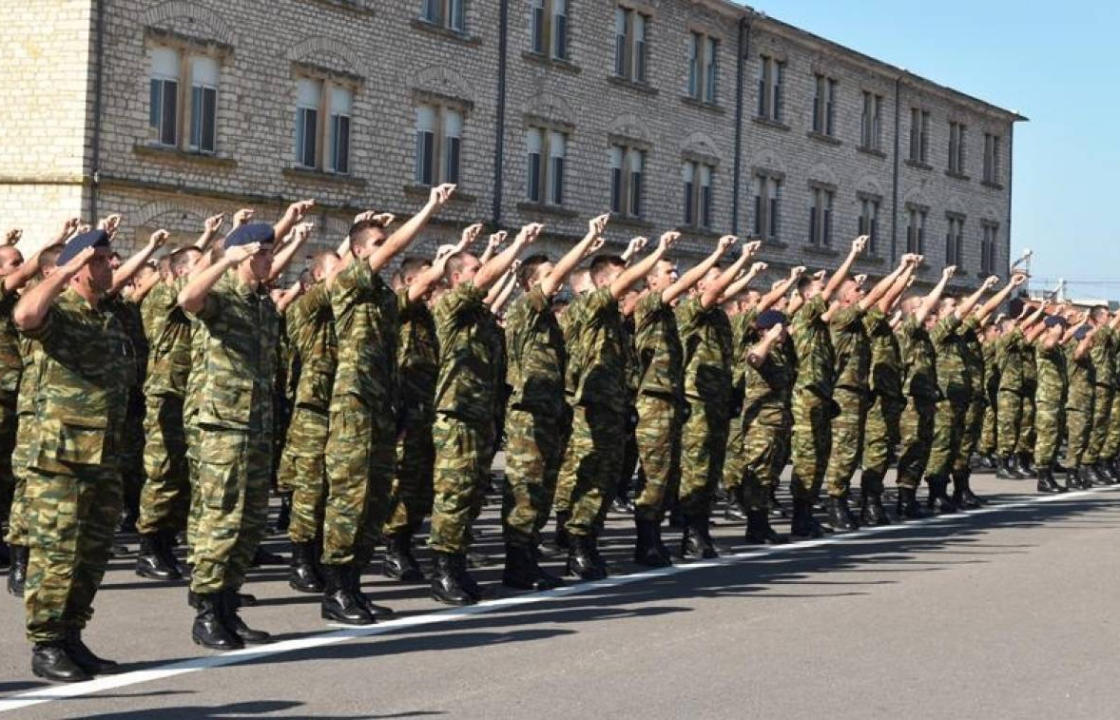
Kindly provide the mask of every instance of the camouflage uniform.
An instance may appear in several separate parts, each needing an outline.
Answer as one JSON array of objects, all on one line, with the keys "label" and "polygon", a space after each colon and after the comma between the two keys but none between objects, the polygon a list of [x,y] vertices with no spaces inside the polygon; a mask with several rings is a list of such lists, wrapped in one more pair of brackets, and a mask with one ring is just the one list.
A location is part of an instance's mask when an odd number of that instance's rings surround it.
[{"label": "camouflage uniform", "polygon": [[433,481],[434,497],[429,544],[434,551],[461,556],[469,549],[471,515],[479,492],[485,481],[493,438],[492,430],[495,387],[492,355],[494,341],[492,327],[486,318],[491,314],[484,302],[486,292],[468,281],[444,294],[436,304],[434,314],[440,348],[440,365],[435,398],[436,419],[432,434],[436,450]]},{"label": "camouflage uniform", "polygon": [[905,401],[902,392],[902,363],[899,342],[885,314],[876,307],[868,311],[864,319],[865,326],[870,342],[870,382],[871,402],[867,412],[863,450],[862,467],[865,475],[869,473],[881,478],[886,474],[892,455],[899,441],[899,424]]},{"label": "camouflage uniform", "polygon": [[146,412],[143,387],[148,359],[148,344],[145,334],[140,306],[128,298],[116,295],[105,299],[106,310],[116,314],[134,349],[135,371],[131,374],[132,384],[129,389],[128,405],[118,463],[123,482],[125,508],[131,512],[138,511],[141,491],[145,480],[144,460],[145,438],[144,424]]},{"label": "camouflage uniform", "polygon": [[1115,330],[1110,329],[1112,366],[1114,370],[1114,379],[1112,405],[1109,415],[1109,429],[1101,453],[1103,459],[1114,460],[1120,457],[1120,339]]},{"label": "camouflage uniform", "polygon": [[1096,375],[1091,353],[1086,353],[1079,359],[1074,356],[1079,343],[1075,341],[1068,344],[1066,362],[1068,377],[1068,390],[1065,407],[1066,427],[1066,448],[1064,464],[1067,468],[1075,470],[1082,466],[1092,429],[1094,410]]},{"label": "camouflage uniform", "polygon": [[907,399],[907,403],[900,419],[900,442],[897,483],[899,487],[915,489],[919,486],[927,465],[933,440],[935,411],[940,395],[935,367],[935,351],[929,334],[924,327],[910,316],[903,321],[900,331],[900,347],[904,369],[903,392]]},{"label": "camouflage uniform", "polygon": [[38,437],[38,420],[35,402],[42,374],[42,347],[35,341],[21,334],[18,346],[22,365],[17,398],[17,430],[14,449],[11,458],[14,481],[8,529],[5,541],[10,545],[27,547],[27,542],[26,488],[30,472],[30,450],[34,439]]},{"label": "camouflage uniform", "polygon": [[23,366],[19,345],[19,336],[12,320],[12,312],[19,296],[16,292],[7,290],[0,278],[0,526],[7,525],[15,493],[16,480],[13,473],[12,454],[15,449],[18,423],[18,394]]},{"label": "camouflage uniform", "polygon": [[936,356],[936,374],[941,396],[935,408],[933,436],[925,475],[931,478],[940,478],[948,476],[960,452],[964,420],[971,395],[971,382],[965,360],[960,331],[961,321],[954,314],[941,319],[930,333]]},{"label": "camouflage uniform", "polygon": [[814,500],[818,497],[832,447],[831,413],[834,371],[834,353],[828,325],[822,317],[829,307],[819,295],[806,301],[793,316],[791,323],[797,359],[796,364],[797,370],[792,399],[793,423],[791,457],[793,468],[791,487],[795,500]]},{"label": "camouflage uniform", "polygon": [[507,442],[503,507],[503,532],[507,542],[535,545],[549,512],[563,455],[569,423],[570,411],[564,399],[564,382],[567,357],[562,331],[552,312],[549,300],[538,286],[515,300],[507,313],[506,334],[509,351],[508,378],[512,388],[505,424]]},{"label": "camouflage uniform", "polygon": [[1026,457],[1032,457],[1036,438],[1036,410],[1035,395],[1037,391],[1037,369],[1036,350],[1034,345],[1023,342],[1020,347],[1023,366],[1023,413],[1020,431],[1017,440],[1016,452]]},{"label": "camouflage uniform", "polygon": [[204,508],[201,498],[199,484],[200,430],[198,425],[199,409],[203,400],[201,393],[205,367],[205,334],[200,330],[201,324],[197,317],[189,315],[190,321],[190,371],[188,375],[186,393],[184,399],[184,426],[186,439],[188,476],[190,483],[190,499],[187,524],[187,540],[188,546],[187,563],[193,566],[195,562],[194,554],[198,539],[198,523]]},{"label": "camouflage uniform", "polygon": [[634,342],[641,368],[641,378],[637,400],[638,423],[635,432],[640,460],[646,481],[641,493],[636,499],[637,516],[644,520],[660,522],[666,498],[675,497],[679,487],[681,458],[680,429],[683,419],[683,352],[673,310],[662,298],[660,293],[649,290],[639,300],[634,310],[635,332]]},{"label": "camouflage uniform", "polygon": [[1104,453],[1112,419],[1111,414],[1116,382],[1116,369],[1114,365],[1114,356],[1115,332],[1109,327],[1105,326],[1100,328],[1095,335],[1093,345],[1089,353],[1095,372],[1095,379],[1092,427],[1089,444],[1083,457],[1083,465],[1095,465],[1099,460],[1110,457]]},{"label": "camouflage uniform", "polygon": [[1024,375],[1022,346],[1024,342],[1022,331],[1015,327],[1012,331],[1000,338],[996,354],[1000,378],[997,402],[997,451],[1001,457],[1008,458],[1015,454],[1022,426],[1024,405],[1023,392]]},{"label": "camouflage uniform", "polygon": [[338,363],[331,395],[328,438],[325,451],[328,491],[324,521],[324,544],[322,562],[329,565],[363,564],[371,555],[385,519],[396,455],[397,365],[399,323],[397,297],[365,260],[357,258],[335,278],[330,294],[338,345]]},{"label": "camouflage uniform", "polygon": [[684,390],[691,411],[681,433],[682,459],[680,474],[680,502],[685,515],[706,517],[709,513],[713,495],[721,479],[729,437],[732,386],[731,363],[734,339],[730,320],[722,308],[715,306],[705,309],[699,297],[692,297],[677,307],[677,320],[685,357]]},{"label": "camouflage uniform", "polygon": [[997,357],[998,340],[990,340],[982,344],[982,353],[984,369],[984,388],[986,405],[982,423],[981,434],[978,446],[978,452],[984,456],[993,456],[997,450],[997,410],[1000,375]]},{"label": "camouflage uniform", "polygon": [[1063,412],[1067,398],[1067,373],[1065,352],[1060,344],[1048,349],[1040,344],[1036,350],[1038,387],[1036,395],[1036,426],[1037,440],[1034,451],[1034,461],[1037,469],[1052,468],[1055,461],[1064,430],[1064,421]]},{"label": "camouflage uniform", "polygon": [[177,302],[178,292],[187,284],[184,278],[171,285],[160,281],[146,296],[141,305],[145,333],[150,342],[147,373],[144,385],[146,412],[144,420],[145,443],[143,455],[145,481],[140,496],[140,511],[137,527],[139,533],[176,532],[185,528],[190,499],[190,488],[186,456],[187,450],[183,411],[183,400],[191,367],[190,348],[191,328],[190,321]]},{"label": "camouflage uniform", "polygon": [[329,411],[338,351],[329,293],[324,282],[319,282],[289,306],[284,316],[292,354],[292,367],[298,366],[293,409],[279,466],[278,476],[292,493],[289,538],[294,543],[313,543],[321,533],[326,499],[326,466],[325,451],[328,433]]},{"label": "camouflage uniform", "polygon": [[135,359],[129,338],[115,315],[106,309],[95,309],[73,290],[67,290],[54,302],[40,327],[26,333],[42,347],[40,378],[34,400],[38,417],[37,430],[28,450],[29,476],[26,492],[30,555],[25,593],[27,636],[32,643],[60,642],[71,632],[80,632],[92,616],[92,602],[107,566],[113,534],[122,505],[122,485],[117,465],[127,409],[128,388],[135,382]]},{"label": "camouflage uniform", "polygon": [[983,353],[977,333],[980,324],[975,315],[971,315],[961,323],[959,333],[961,340],[960,347],[970,380],[968,401],[962,430],[961,445],[953,465],[953,471],[957,473],[969,472],[970,466],[970,459],[979,442],[983,421],[985,404],[984,369]]},{"label": "camouflage uniform", "polygon": [[560,503],[567,502],[571,514],[567,524],[568,533],[577,536],[598,535],[620,473],[622,454],[618,451],[625,446],[628,393],[626,388],[627,354],[625,333],[617,302],[608,288],[600,288],[584,295],[569,307],[566,314],[575,312],[568,324],[564,337],[570,337],[566,390],[573,408],[572,428],[557,486],[557,512],[566,507]]},{"label": "camouflage uniform", "polygon": [[723,489],[729,498],[740,497],[740,489],[745,466],[744,449],[741,439],[743,430],[742,413],[746,376],[744,364],[740,361],[758,339],[758,334],[754,327],[754,323],[757,313],[753,308],[735,316],[731,321],[733,342],[731,358],[733,358],[731,383],[729,410],[731,417],[728,429],[728,440],[722,476]]},{"label": "camouflage uniform", "polygon": [[195,329],[202,353],[199,374],[197,418],[198,441],[197,462],[197,499],[199,503],[191,591],[201,595],[239,589],[265,531],[269,488],[272,469],[273,402],[281,318],[266,291],[243,284],[233,273],[226,273],[208,293],[203,306],[195,315],[200,323]]},{"label": "camouflage uniform", "polygon": [[[835,352],[836,379],[833,398],[840,408],[840,414],[832,420],[832,445],[825,477],[828,494],[832,497],[847,497],[852,477],[859,463],[863,442],[869,395],[870,343],[864,324],[865,313],[857,305],[844,309],[837,309],[831,322],[832,342]],[[865,474],[861,479],[863,491],[870,493],[882,493],[882,479]]]},{"label": "camouflage uniform", "polygon": [[733,461],[734,471],[740,473],[744,507],[750,511],[766,511],[769,505],[770,489],[776,482],[784,464],[785,455],[784,448],[789,441],[789,431],[792,420],[790,410],[790,398],[793,381],[793,358],[787,345],[774,343],[770,352],[758,367],[752,366],[746,359],[751,347],[743,347],[744,353],[736,358],[745,376],[741,429],[732,442],[742,449]]}]

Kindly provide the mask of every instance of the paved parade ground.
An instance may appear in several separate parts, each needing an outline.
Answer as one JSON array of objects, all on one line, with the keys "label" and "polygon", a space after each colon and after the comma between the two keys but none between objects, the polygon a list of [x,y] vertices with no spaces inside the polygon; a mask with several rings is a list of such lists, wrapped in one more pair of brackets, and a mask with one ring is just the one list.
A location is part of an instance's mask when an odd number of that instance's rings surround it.
[{"label": "paved parade ground", "polygon": [[[382,579],[377,563],[364,576],[367,593],[399,612],[394,620],[358,630],[326,627],[318,616],[318,597],[289,590],[284,566],[257,569],[244,589],[259,596],[259,606],[242,611],[249,624],[276,634],[278,642],[225,655],[210,654],[191,644],[185,585],[147,582],[132,574],[133,557],[113,560],[85,638],[96,652],[127,663],[123,673],[72,686],[46,686],[30,674],[21,605],[11,596],[0,597],[0,716],[17,718],[246,718],[261,717],[374,718],[803,718],[1115,718],[1120,696],[1120,621],[1112,615],[1120,589],[1120,487],[1054,496],[1035,495],[1033,481],[1000,481],[986,474],[974,476],[974,488],[994,501],[984,510],[773,548],[747,548],[741,541],[742,526],[721,521],[716,530],[725,558],[643,573],[627,563],[633,531],[627,518],[611,515],[603,548],[616,574],[607,580],[536,595],[507,592],[499,585],[500,563],[476,572],[496,598],[472,608],[447,609],[429,600],[426,586],[404,586]],[[498,557],[500,542],[493,502],[479,521],[481,549]],[[268,549],[287,552],[287,543],[271,535]]]}]

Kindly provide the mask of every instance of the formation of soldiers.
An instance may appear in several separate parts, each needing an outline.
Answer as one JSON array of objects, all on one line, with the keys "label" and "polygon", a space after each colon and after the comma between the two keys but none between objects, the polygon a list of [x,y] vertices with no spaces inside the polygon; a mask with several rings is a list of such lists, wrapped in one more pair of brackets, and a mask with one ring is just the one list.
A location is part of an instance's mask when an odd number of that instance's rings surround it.
[{"label": "formation of soldiers", "polygon": [[[966,297],[946,293],[954,267],[925,295],[908,292],[924,260],[911,253],[876,283],[850,272],[869,239],[858,237],[838,269],[810,274],[800,266],[769,288],[750,289],[767,264],[755,260],[761,244],[722,236],[709,256],[681,275],[668,255],[680,233],[631,240],[622,256],[601,252],[608,215],[589,220],[587,233],[559,259],[525,253],[544,228],[528,224],[511,240],[496,232],[477,256],[483,228],[474,224],[430,259],[405,253],[456,190],[442,184],[406,223],[373,211],[358,215],[337,250],[316,252],[293,287],[276,286],[310,235],[311,200],[294,203],[274,225],[254,221],[252,210],[239,210],[223,238],[224,215],[209,218],[197,242],[156,255],[168,241],[162,229],[124,263],[111,249],[121,218],[112,215],[91,229],[74,220],[26,260],[16,248],[17,230],[0,249],[0,465],[11,593],[23,596],[34,674],[55,681],[80,681],[117,667],[88,649],[81,637],[122,521],[140,535],[136,573],[161,581],[188,578],[194,642],[219,651],[270,640],[239,615],[253,597],[240,592],[266,533],[270,492],[282,496],[291,546],[290,586],[322,597],[321,616],[331,622],[364,625],[389,612],[362,593],[360,576],[381,545],[384,574],[408,583],[430,583],[433,599],[457,606],[485,597],[470,571],[473,520],[481,513],[495,455],[505,445],[502,526],[506,552],[502,583],[515,589],[542,590],[564,582],[541,567],[542,557],[566,557],[566,574],[589,581],[608,575],[597,541],[611,507],[633,513],[636,564],[658,568],[674,562],[661,534],[666,525],[681,528],[680,558],[712,558],[719,552],[709,530],[714,507],[745,523],[747,543],[772,544],[893,522],[882,501],[888,467],[897,466],[896,521],[977,508],[969,477],[978,463],[1006,478],[1034,478],[1041,493],[1118,482],[1120,437],[1119,314],[1012,298],[1027,276],[990,277]],[[790,536],[779,535],[770,519],[787,516],[775,493],[786,464],[792,465]],[[433,566],[425,573],[414,556],[415,539],[429,517]],[[929,489],[924,508],[917,495],[923,477]]]}]

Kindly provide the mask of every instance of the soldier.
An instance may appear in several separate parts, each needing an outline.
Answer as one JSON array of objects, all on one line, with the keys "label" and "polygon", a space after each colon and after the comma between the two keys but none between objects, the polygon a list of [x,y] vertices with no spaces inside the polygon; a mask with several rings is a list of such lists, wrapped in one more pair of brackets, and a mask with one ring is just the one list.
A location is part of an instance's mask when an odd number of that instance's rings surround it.
[{"label": "soldier", "polygon": [[1026,336],[1027,342],[1037,343],[1038,379],[1038,390],[1036,394],[1037,414],[1036,418],[1037,436],[1034,459],[1038,481],[1037,488],[1040,493],[1065,492],[1067,488],[1060,486],[1054,478],[1054,465],[1062,436],[1064,423],[1063,412],[1067,398],[1068,383],[1065,352],[1062,345],[1067,326],[1065,321],[1060,315],[1050,315]]},{"label": "soldier", "polygon": [[148,365],[143,389],[146,406],[144,425],[145,444],[143,454],[145,480],[140,494],[138,528],[140,543],[135,572],[140,576],[160,580],[180,579],[182,575],[173,553],[176,534],[185,529],[190,496],[183,403],[190,367],[190,320],[178,304],[177,297],[195,266],[221,227],[225,216],[217,215],[206,220],[203,232],[195,244],[176,250],[168,256],[167,275],[148,292],[141,305],[144,333],[149,342]]},{"label": "soldier", "polygon": [[985,409],[978,449],[981,467],[993,470],[998,467],[997,456],[997,408],[1000,377],[997,354],[1001,336],[1002,316],[994,322],[985,327],[981,340],[984,369]]},{"label": "soldier", "polygon": [[996,477],[1002,479],[1022,479],[1027,476],[1020,468],[1016,449],[1022,427],[1024,405],[1023,392],[1024,374],[1022,345],[1024,341],[1020,322],[1029,310],[1024,304],[1016,319],[1007,319],[996,350],[996,358],[1000,379],[997,395],[997,409],[996,413],[997,467]]},{"label": "soldier", "polygon": [[1114,482],[1120,481],[1120,312],[1116,312],[1109,325],[1111,331],[1111,352],[1112,364],[1115,369],[1112,407],[1109,414],[1109,430],[1101,450],[1102,462],[1109,463],[1113,470],[1113,475],[1109,478]]},{"label": "soldier", "polygon": [[328,283],[338,345],[338,363],[332,389],[325,456],[328,488],[324,519],[324,546],[321,560],[325,586],[321,609],[322,618],[348,624],[370,624],[384,609],[374,606],[361,591],[360,571],[372,554],[377,535],[384,522],[395,463],[398,406],[397,371],[399,321],[397,297],[378,275],[391,259],[404,250],[453,195],[454,185],[434,186],[423,209],[388,237],[381,217],[362,218],[349,229],[349,246]]},{"label": "soldier", "polygon": [[51,681],[74,682],[115,669],[116,663],[95,656],[82,641],[81,634],[92,615],[92,603],[108,562],[113,533],[121,510],[122,490],[117,461],[125,416],[131,347],[118,320],[100,304],[111,283],[108,233],[100,229],[73,237],[59,255],[57,270],[23,295],[13,311],[13,321],[20,331],[37,342],[41,350],[34,402],[38,412],[37,432],[29,447],[26,497],[30,554],[25,592],[27,637],[33,644],[32,673]]},{"label": "soldier", "polygon": [[1033,450],[1036,439],[1035,421],[1036,417],[1035,395],[1037,391],[1037,368],[1036,349],[1035,344],[1024,342],[1019,344],[1019,348],[1023,370],[1023,410],[1019,433],[1017,434],[1015,450],[1018,462],[1017,468],[1024,478],[1032,477],[1036,474],[1032,464]]},{"label": "soldier", "polygon": [[1117,377],[1115,359],[1116,334],[1110,326],[1110,315],[1107,308],[1099,306],[1091,309],[1091,324],[1098,329],[1090,354],[1095,373],[1094,402],[1094,413],[1089,444],[1082,458],[1089,479],[1094,483],[1105,484],[1117,480],[1110,472],[1104,453],[1111,424],[1111,413]]},{"label": "soldier", "polygon": [[1102,326],[1091,324],[1091,310],[1086,316],[1090,321],[1087,325],[1084,321],[1072,331],[1072,341],[1067,344],[1068,391],[1065,408],[1066,424],[1066,448],[1064,464],[1066,471],[1066,489],[1090,489],[1093,482],[1086,476],[1083,460],[1089,441],[1094,413],[1095,387],[1095,366],[1092,360],[1091,349]]},{"label": "soldier", "polygon": [[524,294],[513,302],[505,321],[509,356],[508,381],[512,388],[505,428],[507,440],[504,495],[502,513],[506,552],[503,585],[519,589],[548,589],[562,582],[541,569],[536,558],[539,534],[550,509],[570,424],[570,410],[564,400],[564,381],[567,362],[567,352],[559,324],[551,311],[551,301],[575,266],[601,246],[608,216],[604,215],[590,220],[587,235],[554,265],[543,255],[530,256],[522,263],[519,280]]}]

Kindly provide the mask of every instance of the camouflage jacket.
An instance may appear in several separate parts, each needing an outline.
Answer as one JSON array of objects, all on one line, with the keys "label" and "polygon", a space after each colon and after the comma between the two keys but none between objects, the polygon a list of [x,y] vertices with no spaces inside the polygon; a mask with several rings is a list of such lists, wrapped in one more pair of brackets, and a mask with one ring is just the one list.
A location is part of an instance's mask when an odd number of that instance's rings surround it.
[{"label": "camouflage jacket", "polygon": [[565,334],[569,340],[568,392],[573,405],[598,406],[619,413],[625,413],[629,407],[626,385],[627,359],[626,336],[618,303],[607,288],[600,288],[584,295],[567,309],[578,313],[572,317]]},{"label": "camouflage jacket", "polygon": [[422,417],[430,417],[434,409],[435,390],[439,371],[439,345],[434,316],[425,300],[413,301],[408,300],[408,288],[403,288],[398,295],[398,308],[400,321],[399,346],[397,355],[401,404],[404,408],[418,411]]},{"label": "camouflage jacket", "polygon": [[869,388],[869,374],[871,359],[870,341],[864,323],[865,312],[857,306],[836,310],[830,324],[832,346],[834,350],[835,368],[835,386],[867,392]]},{"label": "camouflage jacket", "polygon": [[870,344],[870,389],[878,395],[897,400],[902,398],[902,367],[901,352],[897,337],[893,331],[886,315],[877,306],[865,313],[864,323]]},{"label": "camouflage jacket", "polygon": [[[397,407],[397,374],[399,321],[397,296],[372,269],[365,260],[356,259],[335,278],[330,294],[338,346],[338,361],[332,394],[332,409],[336,409],[335,402],[347,395],[357,396],[370,408],[395,414]],[[346,406],[338,405],[337,410]]]},{"label": "camouflage jacket", "polygon": [[1023,332],[1017,327],[1010,332],[1000,337],[996,350],[996,360],[998,367],[1000,380],[999,389],[1003,391],[1008,391],[1019,393],[1023,392],[1023,355],[1021,346],[1024,342]]},{"label": "camouflage jacket", "polygon": [[1036,351],[1038,384],[1034,402],[1040,407],[1051,408],[1063,408],[1066,402],[1067,382],[1066,356],[1062,345],[1057,345],[1048,349],[1039,344]]},{"label": "camouflage jacket", "polygon": [[810,388],[823,397],[831,397],[834,384],[834,367],[835,359],[828,324],[823,320],[823,315],[828,309],[824,299],[818,295],[805,302],[797,311],[791,320],[792,334],[796,351],[797,368],[795,389]]},{"label": "camouflage jacket", "polygon": [[956,403],[970,401],[971,386],[962,346],[962,338],[959,332],[961,321],[956,315],[951,315],[940,319],[929,335],[935,351],[935,365],[938,384],[942,397]]},{"label": "camouflage jacket", "polygon": [[11,316],[20,295],[14,291],[8,291],[5,287],[2,279],[0,279],[0,403],[12,406],[16,404],[23,364],[19,347],[19,335]]},{"label": "camouflage jacket", "polygon": [[506,335],[509,353],[508,382],[512,386],[511,405],[535,410],[558,410],[563,402],[567,353],[561,328],[551,310],[551,304],[538,286],[513,301],[506,317]]},{"label": "camouflage jacket", "polygon": [[972,402],[984,402],[985,398],[983,385],[985,372],[982,347],[977,332],[980,324],[975,315],[971,315],[962,322],[958,332],[961,338],[961,346],[962,357],[966,365],[969,382],[969,390]]},{"label": "camouflage jacket", "polygon": [[926,329],[912,317],[905,317],[900,328],[900,348],[902,355],[904,368],[903,391],[906,396],[927,401],[935,401],[940,398],[935,363],[936,355],[930,336]]},{"label": "camouflage jacket", "polygon": [[1109,327],[1105,326],[1100,328],[1094,337],[1094,341],[1089,353],[1093,365],[1095,369],[1095,380],[1096,384],[1107,387],[1116,387],[1117,374],[1115,365],[1116,359],[1116,346],[1117,342],[1116,333]]},{"label": "camouflage jacket", "polygon": [[130,365],[127,381],[130,390],[136,390],[142,387],[147,368],[149,346],[145,335],[140,306],[131,300],[120,295],[113,295],[105,298],[102,302],[103,309],[116,315],[131,346],[131,351],[130,355],[133,359]]},{"label": "camouflage jacket", "polygon": [[1074,341],[1068,344],[1066,351],[1066,362],[1068,378],[1068,390],[1066,404],[1066,408],[1091,414],[1094,409],[1094,402],[1095,368],[1090,353],[1086,353],[1079,360],[1074,357],[1078,342]]},{"label": "camouflage jacket", "polygon": [[148,360],[144,391],[147,396],[164,395],[184,397],[191,366],[191,323],[187,315],[178,304],[178,294],[188,281],[182,277],[173,284],[159,282],[143,300],[140,307],[144,331],[149,343]]},{"label": "camouflage jacket", "polygon": [[641,369],[639,392],[672,397],[683,401],[683,351],[673,308],[662,300],[660,293],[649,290],[639,299],[634,311],[635,333],[634,340]]},{"label": "camouflage jacket", "polygon": [[285,314],[288,341],[293,361],[289,365],[293,370],[298,367],[298,376],[289,379],[295,381],[295,394],[294,401],[296,405],[324,412],[329,409],[338,351],[329,293],[324,283],[320,282],[310,288],[289,306]]},{"label": "camouflage jacket", "polygon": [[707,403],[727,403],[730,397],[732,383],[731,366],[734,338],[731,322],[724,310],[718,306],[705,309],[699,297],[692,297],[680,304],[676,310],[677,322],[684,353],[685,394],[692,398],[703,400]]},{"label": "camouflage jacket", "polygon": [[495,344],[491,325],[485,316],[491,313],[484,303],[485,292],[468,282],[446,292],[437,302],[434,313],[440,348],[440,365],[435,397],[436,411],[466,420],[485,424],[493,422],[496,402],[495,373],[493,365]]},{"label": "camouflage jacket", "polygon": [[746,347],[745,352],[739,361],[744,366],[745,384],[745,392],[742,415],[744,427],[754,423],[770,426],[789,426],[791,418],[790,413],[790,404],[793,381],[792,357],[787,344],[774,344],[769,354],[758,367],[751,365],[747,359],[751,347]]}]

